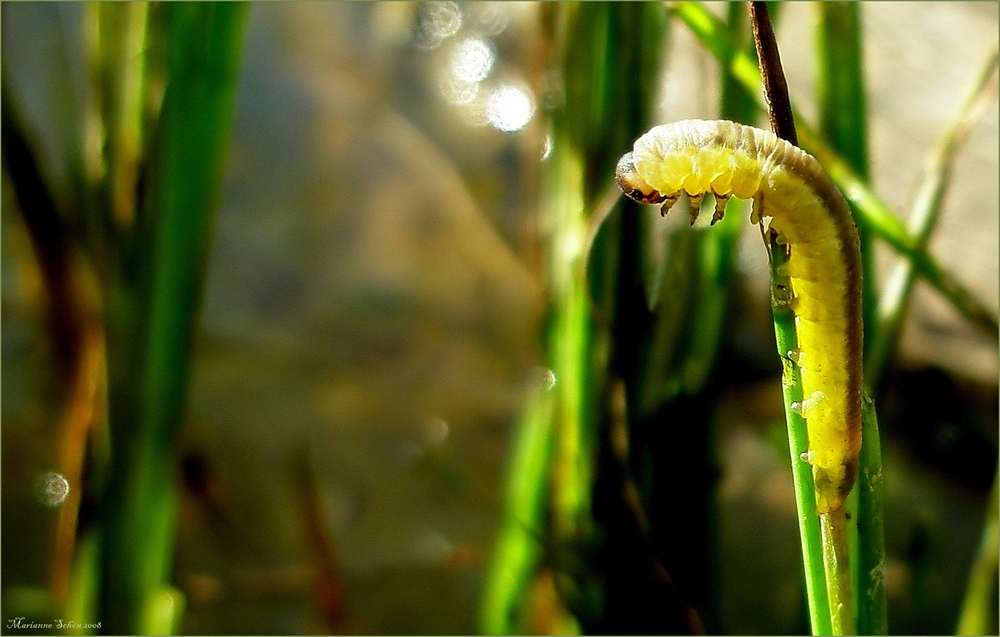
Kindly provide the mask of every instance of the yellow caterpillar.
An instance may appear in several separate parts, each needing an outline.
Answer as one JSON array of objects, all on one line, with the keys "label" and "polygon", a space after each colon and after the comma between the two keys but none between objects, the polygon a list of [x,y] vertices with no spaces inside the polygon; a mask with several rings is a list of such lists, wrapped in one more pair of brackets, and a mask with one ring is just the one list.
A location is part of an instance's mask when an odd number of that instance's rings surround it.
[{"label": "yellow caterpillar", "polygon": [[846,202],[814,157],[770,132],[728,121],[687,120],[655,127],[638,139],[618,163],[615,179],[627,196],[641,203],[660,203],[664,215],[685,192],[690,200],[691,224],[697,217],[703,196],[711,192],[716,200],[712,224],[721,219],[729,196],[754,200],[750,221],[777,233],[777,242],[788,249],[788,259],[780,273],[791,279],[791,308],[795,316],[798,347],[794,359],[800,368],[804,400],[800,408],[807,424],[809,443],[808,460],[812,465],[819,514],[840,510],[856,479],[861,439],[862,363],[861,273],[858,235]]}]

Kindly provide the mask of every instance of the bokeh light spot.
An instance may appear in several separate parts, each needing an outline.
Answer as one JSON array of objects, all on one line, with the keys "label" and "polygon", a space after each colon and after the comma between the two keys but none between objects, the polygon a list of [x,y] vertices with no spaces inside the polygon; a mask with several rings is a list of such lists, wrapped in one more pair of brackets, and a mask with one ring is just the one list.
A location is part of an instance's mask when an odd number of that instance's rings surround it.
[{"label": "bokeh light spot", "polygon": [[488,76],[493,67],[495,55],[489,43],[481,38],[477,37],[469,37],[456,44],[451,52],[450,61],[451,72],[457,80],[468,82],[480,82]]},{"label": "bokeh light spot", "polygon": [[530,93],[520,88],[507,84],[499,87],[493,91],[488,100],[486,108],[487,121],[494,127],[505,132],[513,132],[522,129],[531,119],[534,113],[534,100]]}]

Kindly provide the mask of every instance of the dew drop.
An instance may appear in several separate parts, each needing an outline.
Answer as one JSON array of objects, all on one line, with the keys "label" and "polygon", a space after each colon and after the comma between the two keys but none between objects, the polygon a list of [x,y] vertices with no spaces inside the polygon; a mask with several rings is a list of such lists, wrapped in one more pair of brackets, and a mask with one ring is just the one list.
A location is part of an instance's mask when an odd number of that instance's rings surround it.
[{"label": "dew drop", "polygon": [[425,442],[432,445],[444,442],[448,437],[450,432],[450,428],[446,420],[438,416],[427,418],[424,424],[423,437]]},{"label": "dew drop", "polygon": [[42,503],[50,507],[56,507],[63,503],[66,499],[70,491],[70,485],[67,479],[59,473],[50,471],[43,474],[36,483],[37,495]]},{"label": "dew drop", "polygon": [[543,141],[543,145],[541,159],[543,162],[547,160],[552,152],[553,142],[551,134],[545,137]]},{"label": "dew drop", "polygon": [[540,369],[541,387],[545,392],[551,390],[557,385],[557,375],[553,370],[546,368]]}]

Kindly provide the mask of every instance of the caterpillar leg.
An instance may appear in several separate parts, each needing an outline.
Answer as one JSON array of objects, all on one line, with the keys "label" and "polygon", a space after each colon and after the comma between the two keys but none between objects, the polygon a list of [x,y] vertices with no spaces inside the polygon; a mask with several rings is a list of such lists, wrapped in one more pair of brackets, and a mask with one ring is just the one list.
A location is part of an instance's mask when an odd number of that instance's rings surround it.
[{"label": "caterpillar leg", "polygon": [[724,218],[725,210],[726,205],[731,195],[721,195],[713,192],[715,200],[715,209],[712,220],[710,225],[715,225],[716,223]]},{"label": "caterpillar leg", "polygon": [[663,202],[660,209],[661,216],[666,216],[670,210],[677,202],[680,198],[680,194],[676,192],[676,194],[664,196],[663,198]]},{"label": "caterpillar leg", "polygon": [[704,197],[704,193],[700,193],[695,195],[688,194],[689,204],[690,225],[694,225],[700,213],[700,208]]}]

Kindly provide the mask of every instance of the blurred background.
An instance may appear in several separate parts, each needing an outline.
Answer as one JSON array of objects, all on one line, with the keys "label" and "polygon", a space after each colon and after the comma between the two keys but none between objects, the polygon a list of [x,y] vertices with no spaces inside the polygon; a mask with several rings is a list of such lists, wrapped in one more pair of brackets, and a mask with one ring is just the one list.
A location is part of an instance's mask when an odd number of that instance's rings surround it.
[{"label": "blurred background", "polygon": [[[543,335],[547,300],[541,265],[538,196],[553,81],[542,7],[534,3],[257,3],[249,8],[225,172],[195,332],[176,463],[182,476],[172,580],[186,598],[183,633],[292,634],[323,632],[378,634],[473,634],[504,500],[504,479],[515,422],[531,392],[547,381]],[[997,341],[918,283],[879,406],[887,490],[885,572],[892,633],[951,633],[980,536],[997,458]],[[721,382],[712,443],[718,471],[714,500],[717,539],[714,632],[787,634],[803,627],[801,568],[767,293],[766,259],[755,228],[744,228],[720,361],[733,370]],[[2,620],[23,615],[49,579],[59,509],[40,500],[38,480],[58,466],[59,420],[65,397],[38,262],[5,171],[2,220]],[[900,216],[910,209],[924,162],[998,35],[996,3],[864,3],[863,10],[873,188]],[[2,10],[3,89],[19,110],[56,200],[70,198],[72,180],[61,158],[75,142],[71,100],[85,82],[85,4],[4,3]],[[993,99],[963,145],[931,252],[995,314],[998,306],[998,113]],[[718,98],[719,72],[686,29],[676,23],[663,53],[664,71],[653,114],[656,122],[714,115]],[[813,10],[794,2],[782,11],[777,34],[793,100],[814,121]],[[894,257],[880,246],[877,263],[883,277]]]}]

